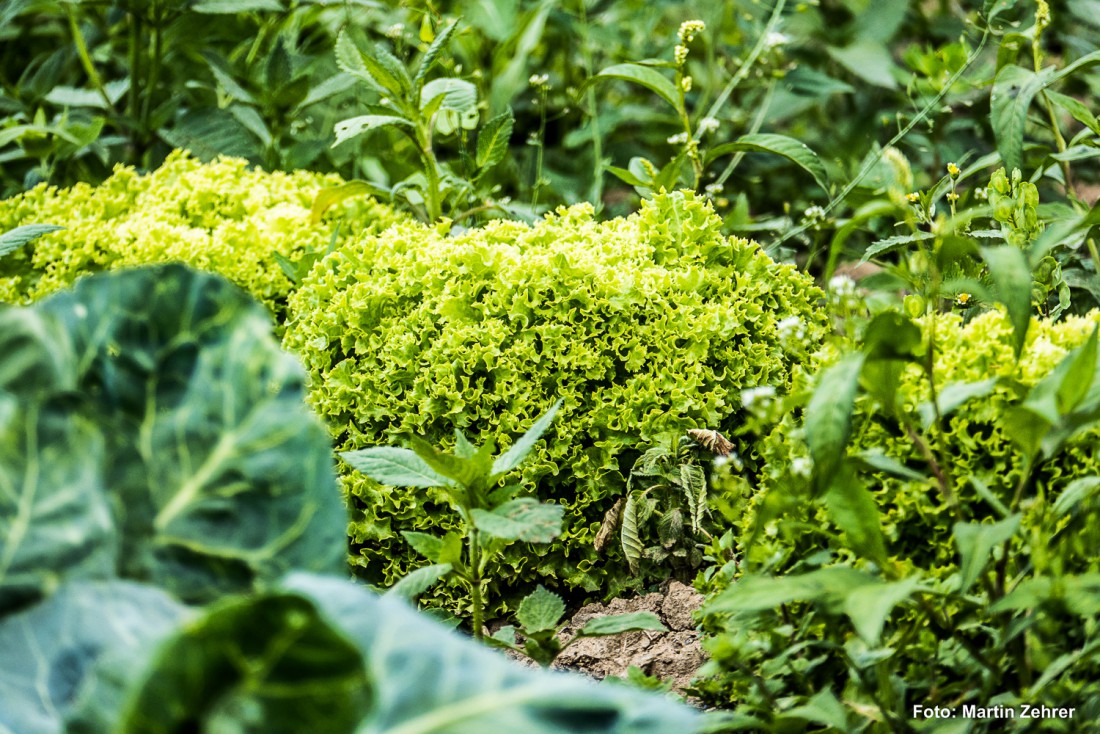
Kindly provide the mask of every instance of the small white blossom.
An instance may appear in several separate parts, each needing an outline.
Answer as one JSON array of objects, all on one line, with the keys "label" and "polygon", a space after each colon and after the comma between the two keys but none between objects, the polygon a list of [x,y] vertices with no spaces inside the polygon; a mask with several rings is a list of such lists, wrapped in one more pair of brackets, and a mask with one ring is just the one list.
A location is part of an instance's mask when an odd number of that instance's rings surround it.
[{"label": "small white blossom", "polygon": [[837,296],[842,298],[855,294],[855,281],[847,275],[836,275],[831,278],[829,282],[829,290]]},{"label": "small white blossom", "polygon": [[791,463],[791,471],[794,475],[808,478],[811,476],[813,464],[812,459],[808,457],[795,457]]},{"label": "small white blossom", "polygon": [[773,31],[767,34],[764,39],[764,48],[768,50],[783,46],[791,39],[788,36],[782,33]]},{"label": "small white blossom", "polygon": [[776,392],[774,387],[766,385],[748,389],[741,391],[741,399],[744,407],[751,412],[755,412],[755,408],[765,409],[775,397]]},{"label": "small white blossom", "polygon": [[717,131],[720,125],[719,121],[713,117],[704,117],[699,123],[699,131],[704,134]]},{"label": "small white blossom", "polygon": [[537,89],[545,89],[549,87],[549,78],[548,74],[532,74],[529,79],[529,85]]},{"label": "small white blossom", "polygon": [[826,216],[825,210],[820,206],[815,205],[808,208],[804,211],[804,217],[809,220],[816,221],[823,221]]},{"label": "small white blossom", "polygon": [[683,45],[677,45],[674,49],[674,61],[678,66],[682,66],[686,61],[689,51],[687,47]]},{"label": "small white blossom", "polygon": [[686,132],[682,132],[671,136],[667,138],[667,142],[672,145],[680,145],[688,143],[688,135]]},{"label": "small white blossom", "polygon": [[792,340],[801,341],[805,338],[806,334],[805,326],[800,318],[796,316],[789,316],[779,321],[776,326],[779,333],[779,337],[782,342],[786,343]]},{"label": "small white blossom", "polygon": [[385,31],[385,35],[390,38],[398,38],[402,36],[406,26],[402,23],[395,23],[387,28]]},{"label": "small white blossom", "polygon": [[717,195],[721,194],[724,188],[722,184],[713,183],[705,186],[705,192],[707,196],[712,197],[719,196]]}]

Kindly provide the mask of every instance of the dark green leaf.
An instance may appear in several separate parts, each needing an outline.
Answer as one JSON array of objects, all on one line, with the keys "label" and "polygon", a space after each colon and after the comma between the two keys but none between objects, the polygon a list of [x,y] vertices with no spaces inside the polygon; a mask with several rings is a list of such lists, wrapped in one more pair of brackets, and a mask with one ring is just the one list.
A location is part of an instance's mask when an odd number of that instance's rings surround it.
[{"label": "dark green leaf", "polygon": [[813,394],[806,409],[805,428],[806,438],[814,464],[815,483],[819,492],[825,491],[843,459],[851,428],[851,418],[858,386],[858,380],[865,357],[861,352],[847,355],[821,373]]},{"label": "dark green leaf", "polygon": [[565,605],[561,598],[556,594],[547,590],[540,584],[535,591],[531,593],[522,600],[516,611],[516,617],[525,635],[546,630],[553,630],[561,619],[565,611]]},{"label": "dark green leaf", "polygon": [[520,498],[504,503],[491,512],[479,509],[472,510],[472,516],[478,529],[494,537],[509,540],[519,540],[538,543],[550,543],[561,534],[564,509],[561,505],[541,502],[533,498]]},{"label": "dark green leaf", "polygon": [[402,531],[401,534],[413,549],[422,556],[434,563],[439,564],[443,549],[443,539],[430,534],[416,531]]},{"label": "dark green leaf", "polygon": [[846,708],[827,687],[808,699],[806,703],[783,712],[782,716],[804,720],[830,727],[842,732],[850,730]]},{"label": "dark green leaf", "polygon": [[823,190],[828,191],[828,176],[825,168],[815,152],[803,143],[793,138],[782,135],[768,133],[745,134],[733,142],[720,145],[708,151],[707,158],[708,163],[719,157],[735,152],[759,152],[775,154],[786,158],[808,172]]},{"label": "dark green leaf", "polygon": [[879,511],[873,496],[851,468],[842,466],[837,472],[825,496],[826,505],[831,519],[845,534],[851,547],[861,556],[877,563],[880,567],[885,565],[887,558]]},{"label": "dark green leaf", "polygon": [[851,568],[839,566],[825,568],[805,574],[777,577],[755,576],[744,576],[704,607],[706,613],[771,610],[781,605],[795,601],[814,601],[830,595],[843,598],[856,588],[877,583],[873,577]]},{"label": "dark green leaf", "polygon": [[[945,386],[938,391],[937,400],[940,416],[945,418],[967,402],[973,399],[986,396],[992,392],[998,383],[998,378],[990,378],[974,383],[953,382]],[[931,402],[926,402],[917,407],[922,419],[922,424],[925,429],[929,428],[935,420],[936,412]]]},{"label": "dark green leaf", "polygon": [[1080,505],[1089,501],[1097,492],[1100,487],[1100,476],[1088,476],[1076,479],[1068,484],[1060,493],[1054,503],[1052,508],[1054,515],[1060,517],[1071,513]]},{"label": "dark green leaf", "polygon": [[375,683],[359,647],[321,615],[311,601],[292,593],[270,593],[259,596],[236,598],[208,607],[199,619],[190,622],[156,652],[137,685],[119,725],[97,731],[141,732],[152,731],[181,731],[193,726],[202,731],[254,731],[258,729],[273,734],[295,734],[317,730],[320,721],[327,732],[351,732],[371,714]]},{"label": "dark green leaf", "polygon": [[103,482],[111,490],[121,545],[119,574],[158,583],[186,601],[209,601],[229,591],[250,590],[295,568],[337,573],[345,569],[345,511],[336,482],[328,432],[308,409],[304,399],[304,375],[298,360],[278,348],[268,310],[222,277],[195,272],[178,264],[100,274],[83,278],[70,290],[55,294],[30,307],[69,335],[76,371],[72,392],[84,396],[87,417],[95,421],[106,441]]},{"label": "dark green leaf", "polygon": [[[359,649],[361,661],[369,661],[372,689],[368,711],[355,731],[400,734],[439,732],[513,732],[525,734],[561,734],[568,731],[583,731],[589,734],[664,734],[695,731],[701,724],[698,711],[656,695],[646,694],[623,687],[597,686],[578,676],[521,668],[494,651],[446,632],[396,599],[378,598],[358,586],[331,579],[296,574],[286,585],[311,599],[326,620]],[[303,726],[297,732],[317,730]]]},{"label": "dark green leaf", "polygon": [[451,37],[457,28],[458,23],[456,19],[444,27],[436,36],[420,60],[414,82],[414,89],[420,90],[429,72],[441,53],[446,47]]},{"label": "dark green leaf", "polygon": [[897,88],[897,82],[891,72],[895,67],[890,51],[884,44],[870,40],[859,40],[844,47],[827,47],[828,54],[853,74],[870,84],[892,90]]},{"label": "dark green leaf", "polygon": [[953,533],[961,557],[959,593],[965,593],[979,577],[988,562],[990,553],[993,548],[1009,540],[1020,526],[1021,516],[1016,514],[995,523],[955,523]]},{"label": "dark green leaf", "polygon": [[990,97],[990,122],[997,141],[997,148],[1008,172],[1023,168],[1023,154],[1024,132],[1028,110],[1035,95],[1052,81],[1053,69],[1048,67],[1038,73],[1013,64],[1003,67],[995,78]]},{"label": "dark green leaf", "polygon": [[677,113],[683,112],[680,92],[671,81],[654,68],[637,64],[626,63],[612,66],[604,69],[591,79],[589,83],[608,78],[620,79],[640,85],[655,93],[672,106]]},{"label": "dark green leaf", "polygon": [[860,261],[861,263],[866,262],[872,258],[890,252],[900,249],[907,245],[915,242],[926,241],[935,237],[933,233],[919,232],[914,234],[894,236],[876,241],[870,245],[864,253]]},{"label": "dark green leaf", "polygon": [[982,254],[988,266],[996,288],[997,299],[1006,306],[1009,319],[1013,326],[1014,350],[1018,357],[1024,345],[1031,318],[1031,292],[1032,276],[1025,254],[1017,248],[1010,245],[982,247]]}]

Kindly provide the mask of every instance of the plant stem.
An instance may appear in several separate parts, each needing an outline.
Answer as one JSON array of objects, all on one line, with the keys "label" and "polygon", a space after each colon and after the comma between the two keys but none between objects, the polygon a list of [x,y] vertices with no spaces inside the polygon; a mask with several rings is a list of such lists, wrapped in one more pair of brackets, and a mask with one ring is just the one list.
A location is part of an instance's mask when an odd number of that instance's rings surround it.
[{"label": "plant stem", "polygon": [[473,638],[479,641],[484,638],[483,628],[484,624],[484,604],[482,592],[482,577],[479,538],[479,532],[475,526],[470,531],[468,537],[468,552],[470,568],[471,586],[471,599],[473,619]]},{"label": "plant stem", "polygon": [[[586,93],[587,111],[591,119],[593,153],[594,161],[593,180],[589,199],[597,208],[601,205],[604,172],[603,165],[602,140],[600,129],[597,102],[594,89],[590,84]],[[592,78],[594,65],[589,45],[588,24],[585,0],[578,0],[580,24],[580,39],[582,51],[582,62],[586,78]]]},{"label": "plant stem", "polygon": [[[769,37],[774,31],[780,19],[786,0],[778,0],[761,35],[745,60],[714,102],[707,111],[705,117],[716,118],[722,108],[738,84],[747,77],[753,65],[766,46]],[[696,136],[701,135],[701,131],[697,131]]]},{"label": "plant stem", "polygon": [[92,84],[99,93],[108,109],[115,112],[112,102],[90,56],[83,34],[79,26],[73,6],[66,4],[66,8],[69,24],[81,63]]}]

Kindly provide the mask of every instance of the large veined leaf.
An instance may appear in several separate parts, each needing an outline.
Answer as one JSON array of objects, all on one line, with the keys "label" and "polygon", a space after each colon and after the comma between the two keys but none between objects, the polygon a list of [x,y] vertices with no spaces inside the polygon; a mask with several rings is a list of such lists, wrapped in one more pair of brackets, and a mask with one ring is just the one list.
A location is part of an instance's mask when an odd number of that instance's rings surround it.
[{"label": "large veined leaf", "polygon": [[62,577],[108,578],[114,575],[118,548],[111,511],[103,485],[102,466],[105,458],[103,441],[94,426],[76,416],[72,410],[57,404],[41,404],[31,401],[21,404],[14,397],[0,393],[0,614],[37,599]]},{"label": "large veined leaf", "polygon": [[[127,678],[143,668],[149,651],[190,613],[162,590],[118,580],[106,582],[81,582],[64,585],[47,600],[0,622],[0,732],[24,734],[61,734],[65,718],[81,707],[112,711],[121,703]],[[112,727],[98,727],[84,731],[112,731]]]},{"label": "large veined leaf", "polygon": [[286,587],[311,599],[324,616],[362,651],[373,687],[373,706],[356,734],[483,734],[487,732],[522,732],[526,734],[565,734],[581,731],[591,734],[691,734],[700,730],[702,719],[693,709],[661,697],[620,687],[602,685],[580,676],[521,668],[497,653],[453,635],[395,599],[377,597],[365,589],[341,581],[297,573],[287,580]]},{"label": "large veined leaf", "polygon": [[352,734],[372,704],[372,682],[359,649],[319,614],[312,603],[296,594],[273,593],[222,600],[180,629],[152,654],[140,676],[134,676],[122,706],[106,707],[89,700],[71,717],[77,723],[68,730],[74,734],[110,731],[125,734],[193,731],[216,732],[243,732]]},{"label": "large veined leaf", "polygon": [[271,320],[263,307],[223,278],[172,265],[95,275],[79,281],[73,290],[56,294],[31,308],[70,333],[75,364],[75,388],[88,403],[84,412],[94,417],[107,439],[106,480],[122,534],[121,574],[157,582],[187,600],[208,600],[228,591],[244,590],[297,568],[339,573],[343,568],[345,512],[338,494],[328,434],[304,403],[304,373],[294,357],[282,352],[271,333]]}]

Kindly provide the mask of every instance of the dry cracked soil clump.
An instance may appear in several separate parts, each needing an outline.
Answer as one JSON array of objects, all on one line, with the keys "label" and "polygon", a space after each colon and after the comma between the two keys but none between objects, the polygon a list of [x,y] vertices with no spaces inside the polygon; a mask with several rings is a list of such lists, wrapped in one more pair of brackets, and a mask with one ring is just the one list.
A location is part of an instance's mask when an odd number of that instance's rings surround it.
[{"label": "dry cracked soil clump", "polygon": [[553,667],[578,671],[599,679],[610,676],[623,677],[630,666],[636,666],[645,673],[672,683],[674,690],[679,691],[687,687],[705,660],[698,633],[692,619],[692,613],[702,605],[703,596],[689,586],[674,580],[663,585],[660,591],[629,599],[615,599],[607,604],[592,603],[580,608],[563,628],[560,639],[568,643],[589,620],[607,615],[648,611],[658,616],[669,631],[643,631],[613,636],[581,639],[571,645],[558,656]]}]

